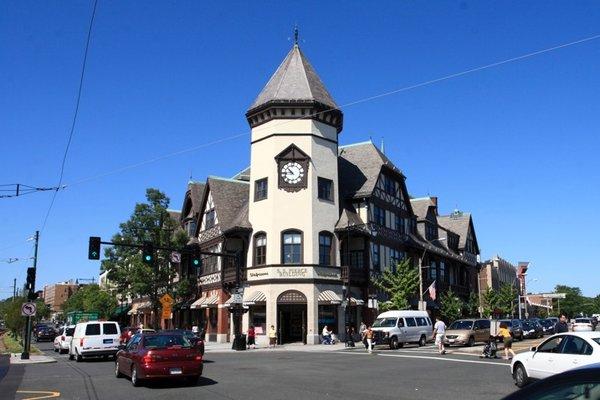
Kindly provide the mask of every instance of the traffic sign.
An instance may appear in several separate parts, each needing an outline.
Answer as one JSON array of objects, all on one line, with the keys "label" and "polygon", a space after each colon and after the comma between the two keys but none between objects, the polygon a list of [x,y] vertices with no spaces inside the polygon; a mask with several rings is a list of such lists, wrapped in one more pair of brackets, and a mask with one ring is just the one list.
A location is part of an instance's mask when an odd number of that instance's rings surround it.
[{"label": "traffic sign", "polygon": [[163,307],[167,305],[171,306],[174,302],[174,299],[168,294],[164,294],[159,300],[163,306]]},{"label": "traffic sign", "polygon": [[167,304],[163,304],[162,313],[162,319],[171,319],[172,312],[171,305]]},{"label": "traffic sign", "polygon": [[233,293],[232,298],[232,303],[235,304],[239,304],[243,303],[243,295],[239,293]]},{"label": "traffic sign", "polygon": [[171,258],[171,262],[174,263],[180,263],[181,261],[181,253],[173,251],[170,256]]},{"label": "traffic sign", "polygon": [[21,312],[22,316],[27,316],[31,317],[36,315],[36,304],[32,302],[27,302],[22,304],[21,308]]}]

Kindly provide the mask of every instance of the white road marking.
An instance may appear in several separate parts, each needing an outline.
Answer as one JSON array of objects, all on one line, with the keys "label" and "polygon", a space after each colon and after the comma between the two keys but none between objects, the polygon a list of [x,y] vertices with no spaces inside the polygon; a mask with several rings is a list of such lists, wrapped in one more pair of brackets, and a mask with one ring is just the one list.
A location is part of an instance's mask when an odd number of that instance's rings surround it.
[{"label": "white road marking", "polygon": [[508,364],[498,362],[484,361],[467,360],[450,358],[441,357],[423,356],[411,355],[389,354],[378,354],[379,356],[388,357],[409,358],[424,359],[439,360],[453,362],[465,363],[484,364],[494,365],[498,366],[507,367],[511,366]]}]

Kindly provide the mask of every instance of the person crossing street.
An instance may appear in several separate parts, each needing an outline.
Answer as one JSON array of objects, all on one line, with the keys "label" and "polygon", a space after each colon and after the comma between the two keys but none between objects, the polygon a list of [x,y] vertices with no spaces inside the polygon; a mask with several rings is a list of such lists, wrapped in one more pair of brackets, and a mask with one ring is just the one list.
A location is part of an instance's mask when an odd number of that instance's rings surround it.
[{"label": "person crossing street", "polygon": [[443,355],[446,353],[444,343],[446,328],[446,324],[441,320],[439,316],[438,316],[434,325],[433,330],[433,338],[438,348],[439,354]]}]

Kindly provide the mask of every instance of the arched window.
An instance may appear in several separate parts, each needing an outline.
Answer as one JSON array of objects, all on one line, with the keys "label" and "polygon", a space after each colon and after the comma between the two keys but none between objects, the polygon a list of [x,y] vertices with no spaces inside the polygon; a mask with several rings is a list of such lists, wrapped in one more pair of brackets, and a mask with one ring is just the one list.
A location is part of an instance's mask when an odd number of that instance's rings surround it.
[{"label": "arched window", "polygon": [[281,264],[301,264],[303,261],[302,236],[302,232],[298,230],[289,230],[282,232],[282,255]]},{"label": "arched window", "polygon": [[330,232],[324,231],[319,233],[319,265],[327,266],[332,265],[333,253],[333,236]]},{"label": "arched window", "polygon": [[266,264],[266,253],[267,247],[266,249],[267,240],[265,232],[260,232],[255,235],[254,240],[254,265],[257,266]]}]

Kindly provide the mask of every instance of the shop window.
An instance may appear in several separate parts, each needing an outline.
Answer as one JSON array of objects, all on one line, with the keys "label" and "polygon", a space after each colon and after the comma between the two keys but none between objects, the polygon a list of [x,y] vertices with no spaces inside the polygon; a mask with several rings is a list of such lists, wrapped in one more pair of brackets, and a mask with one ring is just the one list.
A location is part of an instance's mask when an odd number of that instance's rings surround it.
[{"label": "shop window", "polygon": [[255,331],[257,335],[262,335],[266,334],[267,330],[266,321],[266,306],[251,306],[250,311],[249,320],[251,325],[255,326]]},{"label": "shop window", "polygon": [[254,266],[262,265],[266,265],[266,243],[267,239],[265,233],[259,233],[255,235],[254,244]]}]

